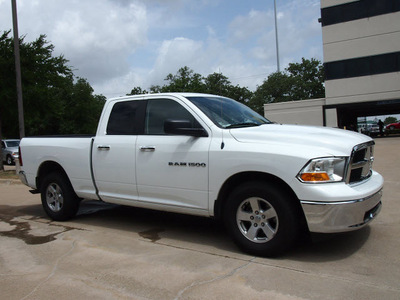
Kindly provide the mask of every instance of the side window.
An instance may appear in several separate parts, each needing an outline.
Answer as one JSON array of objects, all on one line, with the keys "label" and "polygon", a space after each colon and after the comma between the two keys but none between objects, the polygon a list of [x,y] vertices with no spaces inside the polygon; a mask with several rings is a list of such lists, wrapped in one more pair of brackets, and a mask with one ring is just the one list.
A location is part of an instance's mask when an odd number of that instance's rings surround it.
[{"label": "side window", "polygon": [[145,134],[154,135],[161,135],[165,134],[164,129],[164,123],[167,119],[184,120],[189,120],[191,123],[193,128],[197,128],[202,127],[189,112],[181,105],[175,101],[166,99],[164,100],[149,100],[147,105],[145,125]]},{"label": "side window", "polygon": [[1,144],[1,148],[4,149],[5,148],[5,144],[2,140]]},{"label": "side window", "polygon": [[137,135],[143,133],[143,128],[146,103],[146,101],[135,101],[125,101],[116,103],[113,107],[110,115],[107,127],[107,135]]}]

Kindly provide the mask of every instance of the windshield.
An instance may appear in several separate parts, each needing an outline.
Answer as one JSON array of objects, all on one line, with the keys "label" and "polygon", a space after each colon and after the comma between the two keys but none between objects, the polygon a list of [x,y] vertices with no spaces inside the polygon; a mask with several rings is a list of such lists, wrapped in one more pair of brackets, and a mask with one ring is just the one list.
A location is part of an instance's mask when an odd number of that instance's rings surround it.
[{"label": "windshield", "polygon": [[6,141],[7,148],[8,147],[18,147],[20,142],[21,141]]},{"label": "windshield", "polygon": [[219,97],[209,97],[206,96],[202,97],[186,97],[194,104],[216,124],[219,128],[237,128],[253,126],[258,126],[273,123],[252,110],[248,107],[232,99]]}]

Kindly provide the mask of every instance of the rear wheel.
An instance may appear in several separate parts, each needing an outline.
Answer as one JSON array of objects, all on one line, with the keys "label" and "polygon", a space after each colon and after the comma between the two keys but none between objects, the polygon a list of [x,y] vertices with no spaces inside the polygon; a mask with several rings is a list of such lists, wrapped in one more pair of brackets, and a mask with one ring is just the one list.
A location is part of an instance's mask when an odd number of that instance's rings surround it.
[{"label": "rear wheel", "polygon": [[293,246],[301,231],[301,225],[298,209],[289,193],[282,190],[277,186],[264,182],[250,182],[242,185],[235,189],[231,194],[225,206],[224,218],[227,229],[235,242],[241,249],[251,254],[261,256],[275,256],[281,254],[286,250]]},{"label": "rear wheel", "polygon": [[45,177],[41,186],[41,197],[42,205],[45,211],[50,218],[57,221],[65,221],[75,216],[79,208],[79,200],[74,191],[71,184],[68,179],[64,174],[58,172],[54,172],[49,174]]},{"label": "rear wheel", "polygon": [[11,156],[9,155],[7,155],[6,160],[6,164],[8,165],[12,165],[13,164],[13,160]]}]

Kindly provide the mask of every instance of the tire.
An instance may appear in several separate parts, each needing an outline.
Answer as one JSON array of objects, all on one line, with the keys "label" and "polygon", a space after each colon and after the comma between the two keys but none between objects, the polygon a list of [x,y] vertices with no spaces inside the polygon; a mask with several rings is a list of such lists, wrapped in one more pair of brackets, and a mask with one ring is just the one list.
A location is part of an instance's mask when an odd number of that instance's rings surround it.
[{"label": "tire", "polygon": [[13,160],[11,156],[9,155],[7,155],[6,160],[6,164],[8,165],[12,165],[13,164]]},{"label": "tire", "polygon": [[302,230],[300,219],[299,209],[290,195],[279,188],[279,185],[263,182],[250,182],[242,185],[235,189],[229,197],[224,209],[224,221],[228,231],[233,239],[240,249],[252,255],[272,257],[282,254],[294,245]]},{"label": "tire", "polygon": [[65,221],[73,218],[76,214],[79,208],[79,200],[73,189],[73,188],[67,177],[63,174],[59,172],[54,172],[47,175],[44,179],[41,185],[41,197],[42,205],[47,215],[52,219],[58,221]]}]

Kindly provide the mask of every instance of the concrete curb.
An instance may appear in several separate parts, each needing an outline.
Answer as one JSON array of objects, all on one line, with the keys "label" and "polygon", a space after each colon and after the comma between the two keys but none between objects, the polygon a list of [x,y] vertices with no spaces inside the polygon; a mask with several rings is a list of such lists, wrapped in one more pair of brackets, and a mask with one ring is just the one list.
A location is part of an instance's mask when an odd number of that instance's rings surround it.
[{"label": "concrete curb", "polygon": [[20,185],[23,183],[20,180],[16,179],[0,179],[0,184],[3,185]]}]

